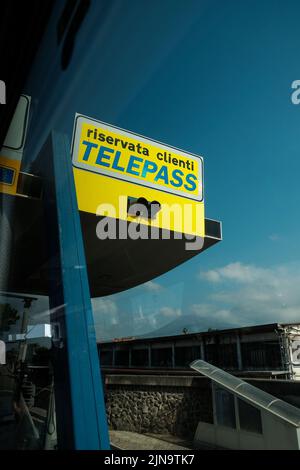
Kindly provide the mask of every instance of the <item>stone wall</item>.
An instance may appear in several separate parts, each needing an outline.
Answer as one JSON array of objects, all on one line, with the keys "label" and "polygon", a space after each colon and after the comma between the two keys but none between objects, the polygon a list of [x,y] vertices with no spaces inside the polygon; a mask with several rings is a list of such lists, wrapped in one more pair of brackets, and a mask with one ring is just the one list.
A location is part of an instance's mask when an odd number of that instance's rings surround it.
[{"label": "stone wall", "polygon": [[[199,421],[213,423],[213,418],[211,388],[210,380],[204,377],[189,377],[137,375],[106,375],[105,380],[105,394],[108,422],[111,429],[132,431],[140,433],[169,433],[186,438],[193,438]],[[284,380],[246,379],[246,381],[263,390],[300,408],[300,382]]]},{"label": "stone wall", "polygon": [[195,378],[166,376],[162,377],[152,376],[121,376],[107,376],[105,382],[107,418],[111,429],[133,431],[140,433],[169,433],[191,439],[194,435],[199,421],[212,422],[212,400],[209,380],[203,377]]}]

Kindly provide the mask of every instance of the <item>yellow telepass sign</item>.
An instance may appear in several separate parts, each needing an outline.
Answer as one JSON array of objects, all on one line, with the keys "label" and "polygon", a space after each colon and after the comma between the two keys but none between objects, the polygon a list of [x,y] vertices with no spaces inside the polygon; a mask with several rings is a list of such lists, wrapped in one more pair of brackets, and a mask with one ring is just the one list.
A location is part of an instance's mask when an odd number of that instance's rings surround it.
[{"label": "yellow telepass sign", "polygon": [[[203,169],[203,158],[170,146],[99,121],[77,114],[75,120],[72,145],[72,159],[79,209],[88,212],[97,213],[97,206],[102,202],[114,203],[119,211],[117,217],[124,220],[131,220],[127,212],[121,209],[116,197],[123,196],[134,198],[143,197],[150,201],[156,200],[162,205],[169,205],[178,204],[181,208],[186,204],[194,208],[195,215],[190,212],[189,219],[197,217],[197,220],[190,220],[189,234],[204,235]],[[163,213],[163,208],[156,221],[145,220],[141,223],[154,225],[176,231],[183,231],[175,221],[164,222],[160,220]]]}]

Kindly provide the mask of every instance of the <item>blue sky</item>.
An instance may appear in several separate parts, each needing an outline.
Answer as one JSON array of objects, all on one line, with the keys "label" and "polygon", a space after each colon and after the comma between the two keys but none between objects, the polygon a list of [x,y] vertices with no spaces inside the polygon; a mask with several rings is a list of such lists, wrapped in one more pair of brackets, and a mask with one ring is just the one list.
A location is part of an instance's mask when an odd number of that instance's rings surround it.
[{"label": "blue sky", "polygon": [[[299,245],[300,107],[291,103],[292,82],[300,78],[300,35],[299,26],[300,4],[297,0],[163,0],[130,0],[92,2],[89,20],[80,32],[70,68],[61,74],[58,56],[50,62],[44,58],[43,46],[26,89],[42,113],[37,112],[31,124],[39,138],[28,143],[27,161],[33,158],[51,127],[61,129],[71,135],[75,111],[90,116],[203,156],[205,167],[205,184],[206,216],[223,221],[224,241],[169,273],[145,285],[121,294],[93,301],[98,338],[144,334],[164,328],[163,333],[180,333],[184,326],[193,329],[219,328],[270,322],[300,320],[299,267]],[[50,32],[44,40],[44,46],[54,50],[55,44]]]},{"label": "blue sky", "polygon": [[[117,320],[115,334],[118,335],[119,321],[123,311],[127,322],[131,315],[135,315],[137,334],[164,327],[160,334],[179,333],[186,324],[189,329],[218,328],[269,322],[300,320],[300,297],[297,293],[299,282],[298,245],[300,226],[298,216],[300,201],[299,181],[300,171],[300,108],[290,103],[291,83],[300,76],[299,48],[300,36],[297,17],[300,12],[300,3],[268,1],[235,1],[198,3],[200,14],[174,47],[161,61],[154,74],[125,109],[118,123],[126,128],[136,129],[136,115],[143,115],[137,131],[204,156],[205,162],[205,195],[207,216],[223,221],[224,242],[146,286],[102,301],[113,303]],[[135,299],[133,306],[127,299]]]}]

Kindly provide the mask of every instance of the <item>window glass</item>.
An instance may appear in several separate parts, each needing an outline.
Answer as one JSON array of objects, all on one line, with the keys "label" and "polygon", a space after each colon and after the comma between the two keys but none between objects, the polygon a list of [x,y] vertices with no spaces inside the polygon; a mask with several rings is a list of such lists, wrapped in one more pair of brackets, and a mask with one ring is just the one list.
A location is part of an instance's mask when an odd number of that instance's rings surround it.
[{"label": "window glass", "polygon": [[255,433],[262,434],[262,427],[261,414],[260,410],[246,402],[244,400],[238,399],[238,403],[239,421],[241,430],[254,432]]},{"label": "window glass", "polygon": [[279,341],[262,341],[260,342],[254,341],[247,343],[242,343],[241,347],[244,366],[245,367],[250,370],[253,369],[264,369],[268,370],[279,369],[282,367],[282,353]]},{"label": "window glass", "polygon": [[217,386],[214,389],[216,412],[217,424],[221,425],[235,429],[236,427],[236,421],[234,399],[234,395],[221,387]]},{"label": "window glass", "polygon": [[149,362],[149,353],[148,349],[133,349],[131,355],[132,353],[131,364],[132,366],[136,366],[147,367],[150,365]]},{"label": "window glass", "polygon": [[[205,235],[211,245],[200,254],[181,257],[177,246],[158,240],[151,252],[141,239],[130,245],[123,239],[106,242],[96,237],[97,200],[92,214],[80,209],[90,285],[98,288],[92,302],[98,352],[103,367],[188,367],[191,361],[200,358],[229,371],[240,369],[241,373],[286,372],[287,364],[299,366],[299,342],[300,270],[299,247],[300,223],[298,215],[300,202],[299,182],[300,162],[299,119],[300,113],[299,98],[300,2],[291,0],[291,7],[282,1],[256,0],[250,2],[215,0],[211,1],[181,0],[113,2],[86,2],[57,2],[22,92],[32,98],[28,125],[9,131],[3,159],[11,158],[12,149],[24,150],[16,205],[1,192],[0,211],[0,423],[0,448],[41,448],[55,444],[55,422],[52,369],[49,351],[55,349],[49,337],[50,313],[46,292],[49,281],[48,252],[40,232],[43,225],[40,184],[33,183],[39,172],[38,155],[50,133],[55,129],[71,141],[75,115],[79,113],[201,156],[204,160]],[[215,393],[218,424],[235,428],[233,395],[218,387]],[[258,426],[252,423],[247,403],[239,404],[242,428]],[[11,182],[10,166],[4,165],[0,173],[3,185]],[[27,108],[23,100],[15,124],[27,119]],[[223,222],[223,240],[219,242],[220,229],[211,219]],[[295,323],[296,332],[281,329],[286,323]],[[155,267],[160,264],[169,267],[158,276]],[[280,337],[291,333],[295,341],[290,348],[286,347],[291,337]],[[135,279],[134,287],[122,291],[130,279]],[[202,336],[187,345],[189,334]],[[141,348],[133,346],[136,339],[146,342]],[[184,336],[184,345],[180,346],[174,336]],[[55,282],[58,273],[53,269],[50,276]],[[103,201],[111,190],[102,190]],[[71,8],[79,4],[78,16]],[[78,248],[69,244],[70,254]],[[224,337],[224,342],[216,339],[218,333]],[[159,345],[154,347],[153,338],[158,338]],[[166,337],[167,346],[162,344],[161,337]],[[83,269],[76,265],[69,269]]]},{"label": "window glass", "polygon": [[175,366],[179,366],[177,367],[183,366],[187,367],[192,361],[200,358],[200,347],[198,346],[193,346],[191,345],[190,347],[186,346],[187,347],[175,347]]},{"label": "window glass", "polygon": [[2,350],[0,364],[0,449],[50,449],[56,447],[56,424],[54,406],[53,372],[50,360],[51,336],[47,300],[43,298],[1,293],[0,298],[0,341]]},{"label": "window glass", "polygon": [[172,351],[171,347],[167,348],[168,347],[164,348],[159,348],[151,349],[151,365],[154,367],[172,367]]}]

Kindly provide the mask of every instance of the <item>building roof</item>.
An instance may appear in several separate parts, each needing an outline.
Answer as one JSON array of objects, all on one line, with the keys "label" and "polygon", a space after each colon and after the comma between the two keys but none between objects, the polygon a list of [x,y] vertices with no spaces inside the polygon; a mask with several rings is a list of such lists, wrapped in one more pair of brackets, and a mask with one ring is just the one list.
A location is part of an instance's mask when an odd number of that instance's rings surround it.
[{"label": "building roof", "polygon": [[243,327],[239,327],[227,329],[205,331],[201,331],[192,333],[180,334],[176,335],[149,337],[137,337],[115,338],[111,340],[105,341],[99,341],[97,342],[103,344],[120,343],[148,343],[160,341],[160,342],[167,341],[172,341],[197,338],[199,336],[203,337],[221,335],[246,334],[273,332],[282,328],[282,327],[300,325],[300,324],[295,322],[296,323],[276,323],[257,325]]}]

